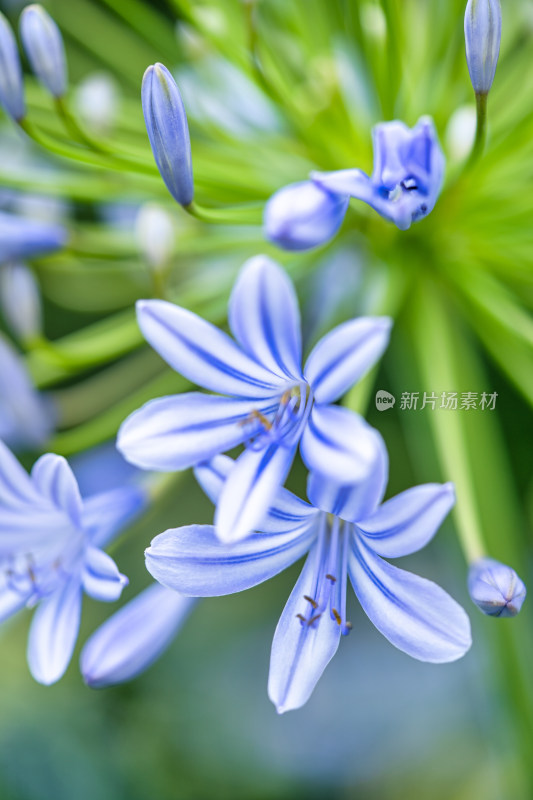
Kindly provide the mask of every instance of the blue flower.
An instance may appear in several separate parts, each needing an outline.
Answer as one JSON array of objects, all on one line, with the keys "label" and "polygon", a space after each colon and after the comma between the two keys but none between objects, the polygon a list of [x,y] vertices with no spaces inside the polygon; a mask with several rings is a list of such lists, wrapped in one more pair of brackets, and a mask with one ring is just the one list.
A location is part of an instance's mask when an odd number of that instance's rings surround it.
[{"label": "blue flower", "polygon": [[194,192],[190,140],[187,118],[179,90],[171,74],[164,65],[158,63],[146,69],[142,84],[142,105],[145,122],[153,154],[160,173],[169,191],[177,202],[184,206],[190,205],[193,199]]},{"label": "blue flower", "polygon": [[0,305],[4,318],[12,332],[19,340],[29,342],[38,338],[42,333],[42,303],[38,284],[32,270],[22,263],[15,262],[6,264],[0,268]]},{"label": "blue flower", "polygon": [[[416,552],[429,542],[454,503],[453,485],[426,484],[404,492],[381,505],[387,478],[387,454],[382,442],[373,471],[355,487],[338,486],[311,472],[308,482],[309,505],[283,488],[258,528],[258,533],[230,547],[220,542],[212,526],[194,525],[166,531],[155,538],[146,552],[147,570],[163,585],[189,596],[217,596],[238,592],[254,586],[274,576],[308,553],[304,567],[282,614],[274,636],[270,663],[269,694],[279,713],[300,707],[307,701],[324,670],[338,648],[341,636],[347,634],[351,627],[346,617],[346,590],[349,577],[360,604],[374,625],[395,646],[418,660],[439,663],[456,660],[467,651],[471,643],[469,619],[463,609],[438,585],[391,565],[387,560]],[[196,469],[197,478],[215,502],[234,468],[229,457],[219,456]]]},{"label": "blue flower", "polygon": [[20,20],[20,32],[23,46],[33,71],[48,91],[56,98],[60,98],[65,94],[67,86],[67,70],[66,59],[63,41],[60,30],[55,22],[40,4],[32,4],[24,8]]},{"label": "blue flower", "polygon": [[17,122],[23,119],[26,113],[22,72],[16,40],[10,25],[4,15],[0,11],[0,103],[6,112]]},{"label": "blue flower", "polygon": [[371,178],[359,169],[350,169],[327,173],[312,172],[311,178],[324,189],[342,196],[348,195],[367,203],[384,218],[396,224],[400,230],[406,230],[415,222],[428,215],[433,209],[440,193],[444,173],[445,161],[432,120],[427,117],[421,119],[413,129],[409,129],[403,122],[395,121],[378,124],[373,131],[374,153],[374,168]]},{"label": "blue flower", "polygon": [[92,688],[101,688],[130,680],[138,676],[158,659],[174,639],[195,603],[195,598],[185,597],[174,591],[155,583],[142,592],[107,620],[89,639],[82,650],[80,666],[84,681]]},{"label": "blue flower", "polygon": [[131,415],[120,428],[117,446],[127,460],[143,468],[164,471],[183,470],[243,443],[247,446],[238,459],[218,503],[215,522],[219,536],[228,543],[246,536],[260,522],[279,486],[284,482],[301,439],[301,454],[307,466],[343,483],[359,481],[371,468],[376,457],[376,433],[362,418],[345,408],[333,405],[380,357],[388,341],[391,322],[388,318],[358,318],[333,329],[314,347],[302,371],[300,322],[297,299],[292,285],[281,268],[263,255],[246,262],[230,297],[228,317],[235,341],[191,312],[167,302],[156,300],[138,302],[138,321],[145,338],[173,368],[193,382],[216,394],[189,393],[153,400]]},{"label": "blue flower", "polygon": [[500,48],[502,25],[502,12],[499,0],[468,0],[465,14],[464,25],[467,65],[474,90],[476,94],[486,95],[490,91],[494,78],[498,60]]},{"label": "blue flower", "polygon": [[0,439],[15,449],[40,449],[46,442],[53,430],[56,413],[51,400],[36,391],[22,360],[6,338],[0,335]]},{"label": "blue flower", "polygon": [[54,683],[62,676],[70,661],[79,630],[83,591],[94,598],[107,602],[118,599],[127,580],[118,570],[114,562],[102,549],[116,533],[144,504],[144,493],[136,488],[116,489],[82,499],[74,476],[66,461],[60,456],[49,454],[40,457],[29,476],[5,445],[0,443],[0,622],[25,606],[31,607],[38,604],[31,623],[28,646],[28,662],[33,678],[44,684]]},{"label": "blue flower", "polygon": [[307,250],[326,243],[336,235],[343,221],[349,204],[349,196],[334,194],[322,188],[310,180],[284,187],[274,194],[267,203],[264,214],[264,232],[266,238],[285,250],[294,251]]},{"label": "blue flower", "polygon": [[468,582],[469,593],[473,601],[485,615],[500,617],[512,617],[518,615],[526,596],[526,588],[523,582],[512,568],[495,560],[488,558],[482,558],[472,564],[469,571]]},{"label": "blue flower", "polygon": [[60,225],[33,220],[0,211],[0,264],[14,260],[22,260],[47,254],[61,248],[65,245],[67,237],[66,230]]}]

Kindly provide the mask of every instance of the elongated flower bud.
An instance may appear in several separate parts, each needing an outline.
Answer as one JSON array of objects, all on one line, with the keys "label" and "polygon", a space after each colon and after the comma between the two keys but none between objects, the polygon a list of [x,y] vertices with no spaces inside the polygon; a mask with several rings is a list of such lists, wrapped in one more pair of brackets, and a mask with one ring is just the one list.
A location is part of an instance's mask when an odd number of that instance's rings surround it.
[{"label": "elongated flower bud", "polygon": [[471,81],[476,94],[487,94],[490,90],[494,79],[500,48],[502,21],[502,16],[500,0],[468,0],[466,9],[464,26],[465,32],[466,55]]},{"label": "elongated flower bud", "polygon": [[16,41],[12,29],[4,15],[0,12],[0,103],[7,113],[17,122],[23,118],[26,112],[24,98],[22,71]]},{"label": "elongated flower bud", "polygon": [[264,233],[266,238],[285,250],[294,251],[308,250],[328,242],[337,232],[341,225],[347,210],[349,199],[346,195],[334,194],[310,181],[287,185],[274,194],[267,203],[264,214]]},{"label": "elongated flower bud", "polygon": [[40,256],[58,249],[65,244],[67,237],[67,232],[62,226],[29,219],[0,211],[0,264],[11,261]]},{"label": "elongated flower bud", "polygon": [[468,580],[468,589],[472,600],[484,614],[501,617],[512,617],[518,614],[526,596],[526,587],[515,571],[510,567],[492,559],[482,558],[473,564],[470,568]]},{"label": "elongated flower bud", "polygon": [[20,30],[23,46],[33,71],[45,87],[54,97],[59,98],[65,94],[67,83],[67,68],[63,40],[58,26],[42,6],[35,4],[26,7],[21,14],[20,23]]},{"label": "elongated flower bud", "polygon": [[140,208],[135,225],[138,245],[142,255],[148,266],[155,270],[161,270],[167,265],[173,249],[175,238],[175,229],[172,217],[163,207],[155,203],[147,203]]},{"label": "elongated flower bud", "polygon": [[158,63],[145,70],[142,86],[142,105],[145,122],[153,154],[160,173],[169,191],[179,204],[187,206],[192,202],[194,193],[190,141],[187,117],[179,90],[172,76],[166,67]]},{"label": "elongated flower bud", "polygon": [[86,684],[93,688],[101,688],[133,679],[155,662],[173,640],[195,603],[195,598],[186,597],[154,583],[108,619],[90,638],[82,651],[80,663],[81,671]]},{"label": "elongated flower bud", "polygon": [[4,318],[15,335],[23,341],[30,341],[40,335],[42,331],[42,310],[40,292],[33,273],[26,265],[19,263],[5,264],[0,270],[0,301]]}]

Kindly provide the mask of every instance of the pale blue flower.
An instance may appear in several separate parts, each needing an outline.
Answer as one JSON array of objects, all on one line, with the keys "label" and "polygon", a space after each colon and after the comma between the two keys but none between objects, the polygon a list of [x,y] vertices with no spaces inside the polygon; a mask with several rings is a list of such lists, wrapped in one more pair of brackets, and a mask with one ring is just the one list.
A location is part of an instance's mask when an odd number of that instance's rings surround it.
[{"label": "pale blue flower", "polygon": [[468,0],[465,14],[464,25],[467,65],[474,90],[476,94],[488,94],[493,82],[499,56],[502,27],[502,13],[500,0]]},{"label": "pale blue flower", "polygon": [[82,650],[80,666],[84,681],[92,688],[101,688],[130,680],[138,676],[158,659],[174,639],[195,604],[195,598],[185,597],[174,591],[155,583],[142,592],[107,620],[89,639]]},{"label": "pale blue flower", "polygon": [[139,325],[145,338],[172,367],[191,381],[216,394],[189,393],[152,400],[128,418],[119,431],[117,446],[127,460],[145,469],[169,471],[186,469],[243,443],[247,447],[239,457],[217,505],[215,522],[219,536],[228,543],[246,536],[260,522],[279,486],[284,482],[301,441],[301,454],[307,466],[342,483],[357,482],[369,472],[376,458],[376,432],[356,413],[332,404],[366,373],[386,349],[391,323],[389,318],[364,317],[342,324],[327,334],[313,349],[302,370],[302,351],[298,303],[292,284],[279,266],[265,256],[256,256],[245,265],[235,285],[229,303],[228,319],[235,340],[189,311],[161,300],[141,301],[137,307]]},{"label": "pale blue flower", "polygon": [[[453,485],[429,484],[412,488],[382,504],[388,469],[386,450],[380,439],[379,456],[371,473],[356,486],[337,486],[313,472],[308,479],[309,505],[282,488],[254,535],[231,546],[220,542],[212,526],[194,525],[166,531],[155,538],[146,552],[147,569],[162,585],[189,596],[216,596],[239,592],[271,578],[308,553],[303,569],[286,605],[274,635],[269,676],[269,694],[279,713],[300,707],[308,700],[322,673],[351,627],[346,616],[346,593],[348,576],[363,609],[380,632],[396,647],[418,660],[436,663],[448,662],[461,658],[471,645],[470,624],[466,613],[442,588],[427,580],[393,566],[386,559],[406,556],[419,550],[429,542],[454,503]],[[230,458],[221,455],[196,469],[197,478],[215,503],[234,467]]]},{"label": "pale blue flower", "polygon": [[499,617],[512,617],[518,615],[526,596],[526,588],[523,582],[512,568],[493,559],[487,558],[481,558],[471,565],[468,578],[468,588],[472,600],[484,614]]},{"label": "pale blue flower", "polygon": [[13,31],[6,17],[0,11],[0,104],[4,109],[15,121],[19,122],[26,115],[22,70],[17,45]]},{"label": "pale blue flower", "polygon": [[44,684],[54,683],[61,677],[69,664],[78,634],[83,591],[96,599],[108,602],[118,599],[127,580],[118,570],[114,562],[102,549],[122,526],[141,508],[145,500],[144,494],[140,489],[131,487],[116,489],[82,499],[75,477],[66,461],[60,456],[49,454],[40,457],[29,476],[5,445],[0,442],[0,622],[25,606],[38,606],[33,616],[28,641],[28,662],[33,678]]},{"label": "pale blue flower", "polygon": [[0,211],[0,264],[10,261],[22,260],[44,255],[59,249],[65,245],[67,237],[66,229],[60,225],[34,220]]},{"label": "pale blue flower", "polygon": [[187,118],[179,90],[171,74],[164,65],[158,63],[146,69],[142,84],[142,106],[147,131],[155,160],[160,173],[169,191],[177,202],[184,206],[190,205],[193,199],[194,192],[190,140]]},{"label": "pale blue flower", "polygon": [[39,449],[46,443],[54,428],[56,412],[51,400],[36,390],[21,358],[5,337],[0,334],[0,439],[15,449]]},{"label": "pale blue flower", "polygon": [[60,98],[65,94],[67,86],[67,65],[62,35],[56,23],[40,4],[32,4],[24,8],[20,20],[20,32],[23,45],[32,69],[35,74],[48,91],[56,98]]},{"label": "pale blue flower", "polygon": [[284,186],[269,199],[264,212],[264,233],[266,238],[285,250],[294,251],[307,250],[326,243],[336,235],[343,221],[349,204],[349,196],[332,193],[310,181]]},{"label": "pale blue flower", "polygon": [[374,157],[374,168],[371,178],[359,169],[350,169],[327,173],[312,173],[311,178],[323,188],[343,196],[348,195],[367,203],[383,217],[396,224],[400,230],[406,230],[415,222],[428,215],[433,209],[440,193],[443,180],[445,161],[432,120],[428,117],[422,117],[413,129],[409,129],[403,122],[396,121],[381,123],[373,129]]}]

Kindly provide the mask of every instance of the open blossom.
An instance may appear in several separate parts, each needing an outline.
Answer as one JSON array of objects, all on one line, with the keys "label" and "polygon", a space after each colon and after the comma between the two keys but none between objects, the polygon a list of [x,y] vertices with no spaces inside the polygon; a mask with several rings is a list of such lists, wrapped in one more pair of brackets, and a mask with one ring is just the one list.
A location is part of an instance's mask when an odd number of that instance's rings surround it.
[{"label": "open blossom", "polygon": [[29,476],[7,447],[0,441],[0,622],[26,606],[37,606],[30,628],[28,647],[28,662],[33,678],[44,684],[54,683],[61,677],[69,664],[78,634],[83,591],[96,599],[108,602],[118,599],[127,580],[118,570],[114,562],[102,549],[114,535],[144,504],[144,494],[140,489],[132,487],[111,490],[82,499],[76,480],[66,461],[60,456],[49,454],[40,457]]},{"label": "open blossom", "polygon": [[[283,488],[254,536],[230,546],[219,541],[212,526],[193,525],[166,531],[155,538],[146,552],[147,570],[163,585],[189,596],[216,596],[240,592],[274,576],[308,553],[304,567],[282,614],[274,636],[270,663],[269,694],[279,713],[298,708],[307,701],[324,670],[338,648],[341,636],[349,633],[351,626],[346,617],[346,596],[348,577],[364,611],[382,634],[395,646],[418,660],[439,663],[457,660],[471,645],[470,625],[466,613],[440,586],[393,566],[386,560],[415,553],[429,542],[454,503],[453,485],[429,484],[412,488],[381,504],[387,480],[387,455],[382,443],[372,472],[356,486],[338,486],[312,472],[308,482],[309,505]],[[234,466],[229,457],[219,456],[196,469],[197,479],[215,502]]]},{"label": "open blossom", "polygon": [[378,124],[373,131],[374,155],[374,168],[371,178],[359,169],[350,169],[327,173],[312,173],[311,178],[326,190],[342,195],[347,195],[365,202],[386,219],[396,224],[400,230],[406,230],[415,222],[428,215],[433,209],[440,193],[444,173],[445,161],[432,120],[428,117],[422,117],[413,129],[409,129],[403,122],[395,121]]},{"label": "open blossom", "polygon": [[230,297],[228,320],[236,341],[191,312],[167,302],[156,300],[138,302],[138,322],[146,339],[172,367],[193,382],[217,394],[190,393],[153,400],[131,415],[120,428],[117,446],[127,460],[145,469],[168,471],[187,469],[241,444],[246,445],[220,495],[215,520],[218,536],[227,542],[246,536],[262,519],[280,485],[285,481],[299,444],[305,465],[344,484],[361,480],[371,469],[377,456],[376,433],[358,414],[333,404],[375,364],[387,345],[391,321],[387,318],[359,318],[343,324],[331,331],[315,346],[302,369],[302,348],[298,305],[292,284],[278,265],[262,255],[246,262]]}]

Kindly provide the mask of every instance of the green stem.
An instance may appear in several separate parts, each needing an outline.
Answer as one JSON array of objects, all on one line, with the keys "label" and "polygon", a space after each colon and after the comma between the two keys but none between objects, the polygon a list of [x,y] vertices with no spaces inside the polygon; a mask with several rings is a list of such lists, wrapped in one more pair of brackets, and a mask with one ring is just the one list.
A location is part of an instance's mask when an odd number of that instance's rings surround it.
[{"label": "green stem", "polygon": [[477,119],[475,140],[468,160],[467,167],[471,166],[477,161],[484,151],[487,131],[487,109],[488,93],[476,93],[476,111]]},{"label": "green stem", "polygon": [[263,202],[244,204],[239,206],[216,209],[211,209],[200,206],[194,201],[184,208],[187,212],[198,219],[205,222],[217,224],[232,224],[257,225],[261,224],[262,216]]}]

